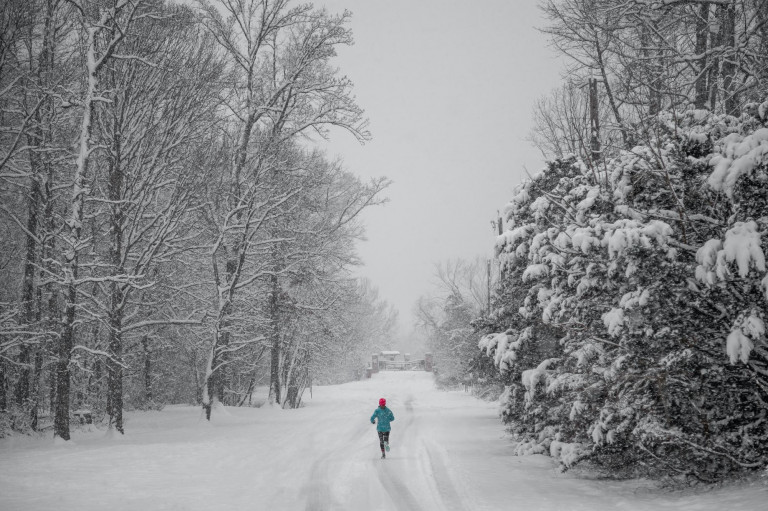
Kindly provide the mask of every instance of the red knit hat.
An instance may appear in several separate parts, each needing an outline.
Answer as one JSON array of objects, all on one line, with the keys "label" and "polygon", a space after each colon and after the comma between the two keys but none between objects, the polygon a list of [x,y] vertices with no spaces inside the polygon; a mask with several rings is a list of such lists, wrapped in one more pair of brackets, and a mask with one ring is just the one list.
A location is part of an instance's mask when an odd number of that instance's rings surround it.
[{"label": "red knit hat", "polygon": [[386,400],[385,398],[381,398],[379,401],[379,406],[384,407],[386,404]]}]

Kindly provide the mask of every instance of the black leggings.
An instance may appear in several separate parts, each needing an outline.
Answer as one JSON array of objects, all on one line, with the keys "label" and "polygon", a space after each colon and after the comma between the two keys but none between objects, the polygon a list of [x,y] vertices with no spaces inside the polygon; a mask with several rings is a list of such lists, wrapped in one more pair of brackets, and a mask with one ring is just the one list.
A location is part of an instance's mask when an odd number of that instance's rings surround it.
[{"label": "black leggings", "polygon": [[383,453],[385,449],[384,443],[389,441],[389,436],[390,432],[389,431],[383,432],[378,430],[378,434],[380,443],[380,448]]}]

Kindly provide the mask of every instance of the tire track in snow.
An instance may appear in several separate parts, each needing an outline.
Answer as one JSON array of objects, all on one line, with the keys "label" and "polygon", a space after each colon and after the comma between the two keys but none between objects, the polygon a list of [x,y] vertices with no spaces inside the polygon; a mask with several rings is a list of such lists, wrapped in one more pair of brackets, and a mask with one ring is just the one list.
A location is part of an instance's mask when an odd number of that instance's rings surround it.
[{"label": "tire track in snow", "polygon": [[[455,511],[465,511],[469,509],[457,488],[446,461],[447,455],[444,447],[432,437],[423,437],[419,436],[420,449],[423,454],[421,458],[424,472],[431,475],[431,485],[435,500],[439,499],[443,505],[440,509]],[[413,397],[411,394],[405,403],[407,410],[413,410]],[[428,412],[425,418],[434,419]]]},{"label": "tire track in snow", "polygon": [[409,436],[415,445],[411,447],[413,451],[421,453],[417,458],[417,462],[420,467],[420,475],[425,475],[435,501],[443,503],[440,509],[455,511],[465,511],[469,509],[457,489],[446,462],[444,449],[421,435],[420,424],[414,409],[414,399],[412,394],[405,399],[404,406],[407,413],[405,425],[403,429],[408,431]]},{"label": "tire track in snow", "polygon": [[436,454],[435,449],[431,448],[425,444],[425,451],[428,457],[428,461],[431,467],[434,478],[435,486],[444,505],[443,509],[454,511],[467,511],[468,509],[460,495],[456,489],[447,467],[441,454]]},{"label": "tire track in snow", "polygon": [[327,467],[321,465],[316,462],[311,471],[309,477],[309,485],[307,489],[308,496],[305,511],[323,511],[335,509],[327,483]]},{"label": "tire track in snow", "polygon": [[421,509],[416,498],[406,485],[392,472],[394,468],[389,466],[385,466],[385,462],[378,464],[378,471],[379,480],[386,492],[398,511],[420,511]]},{"label": "tire track in snow", "polygon": [[349,451],[351,446],[360,441],[367,430],[365,424],[361,423],[352,430],[349,435],[337,435],[336,445],[323,450],[312,464],[304,491],[307,495],[306,511],[326,511],[339,509],[339,503],[335,501],[334,497],[331,491],[329,481],[331,481],[330,473],[331,466],[339,455],[345,456],[344,451]]}]

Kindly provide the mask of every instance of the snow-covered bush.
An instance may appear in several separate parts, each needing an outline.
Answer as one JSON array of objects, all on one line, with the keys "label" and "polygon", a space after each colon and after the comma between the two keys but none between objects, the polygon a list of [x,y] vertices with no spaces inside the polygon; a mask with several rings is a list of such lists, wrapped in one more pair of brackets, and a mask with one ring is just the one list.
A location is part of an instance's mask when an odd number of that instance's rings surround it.
[{"label": "snow-covered bush", "polygon": [[762,467],[768,463],[768,348],[765,322],[768,315],[768,274],[765,261],[768,244],[768,131],[756,117],[717,116],[701,111],[660,113],[654,140],[606,161],[598,173],[574,158],[551,162],[544,171],[519,185],[505,210],[506,231],[497,238],[496,254],[504,270],[492,315],[495,328],[478,345],[507,379],[507,389],[501,400],[501,414],[523,452],[548,452],[566,468],[586,460],[617,474],[683,475],[709,481],[737,471]]}]

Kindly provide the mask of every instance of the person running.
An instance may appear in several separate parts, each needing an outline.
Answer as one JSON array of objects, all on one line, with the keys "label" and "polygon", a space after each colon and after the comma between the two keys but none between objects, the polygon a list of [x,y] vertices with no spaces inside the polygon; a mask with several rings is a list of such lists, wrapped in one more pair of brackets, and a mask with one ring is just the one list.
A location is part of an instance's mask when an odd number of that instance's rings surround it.
[{"label": "person running", "polygon": [[392,411],[386,407],[386,399],[382,398],[379,401],[379,406],[373,413],[370,420],[372,424],[376,424],[378,419],[377,429],[380,445],[382,459],[386,457],[385,451],[390,451],[389,441],[389,437],[391,429],[390,423],[394,420],[394,415]]}]

